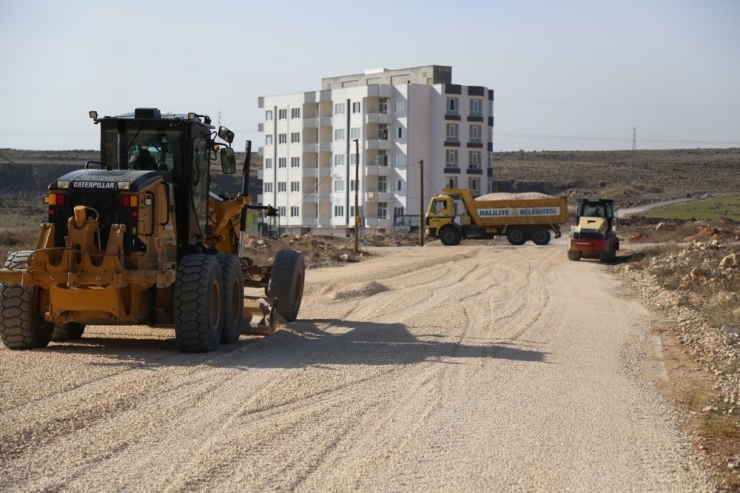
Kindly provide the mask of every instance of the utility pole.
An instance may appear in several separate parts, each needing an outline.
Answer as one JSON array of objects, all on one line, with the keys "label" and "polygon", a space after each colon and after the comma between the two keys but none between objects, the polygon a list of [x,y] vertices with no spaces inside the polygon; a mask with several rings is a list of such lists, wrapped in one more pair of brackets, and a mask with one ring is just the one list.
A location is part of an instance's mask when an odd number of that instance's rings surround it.
[{"label": "utility pole", "polygon": [[424,247],[424,165],[423,159],[419,161],[420,169],[420,200],[419,223],[419,246]]},{"label": "utility pole", "polygon": [[354,225],[354,252],[358,254],[359,228],[360,219],[359,216],[359,201],[358,197],[359,191],[359,143],[358,139],[354,139],[355,145],[355,164],[354,203],[354,214],[355,218]]},{"label": "utility pole", "polygon": [[633,127],[633,133],[632,154],[632,161],[633,167],[636,163],[636,127]]}]

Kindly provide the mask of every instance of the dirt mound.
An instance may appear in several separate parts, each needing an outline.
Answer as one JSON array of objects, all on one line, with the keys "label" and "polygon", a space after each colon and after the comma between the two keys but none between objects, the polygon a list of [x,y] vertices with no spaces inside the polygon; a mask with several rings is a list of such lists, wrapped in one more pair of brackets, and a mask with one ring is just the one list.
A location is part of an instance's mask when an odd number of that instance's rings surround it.
[{"label": "dirt mound", "polygon": [[355,299],[364,299],[382,292],[390,291],[387,287],[382,284],[375,281],[373,281],[347,285],[336,291],[334,286],[326,286],[319,295],[325,296],[331,300],[344,301]]},{"label": "dirt mound", "polygon": [[553,196],[538,192],[529,192],[513,193],[499,192],[497,193],[490,193],[476,198],[477,201],[490,201],[513,200],[542,199],[547,199],[554,198]]}]

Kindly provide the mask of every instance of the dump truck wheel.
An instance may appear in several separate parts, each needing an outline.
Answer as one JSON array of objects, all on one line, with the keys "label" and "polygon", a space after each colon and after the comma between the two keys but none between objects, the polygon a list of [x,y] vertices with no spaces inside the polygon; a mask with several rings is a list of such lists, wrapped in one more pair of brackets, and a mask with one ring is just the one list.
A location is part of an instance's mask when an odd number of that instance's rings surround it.
[{"label": "dump truck wheel", "polygon": [[570,251],[570,249],[567,253],[569,261],[577,261],[581,260],[582,252],[578,251]]},{"label": "dump truck wheel", "polygon": [[69,322],[67,323],[61,323],[55,324],[53,332],[51,337],[51,341],[59,342],[66,341],[79,340],[82,336],[85,329],[85,325],[77,322]]},{"label": "dump truck wheel", "polygon": [[288,322],[296,320],[301,303],[303,294],[305,275],[305,261],[303,256],[300,252],[290,249],[283,249],[277,252],[272,268],[268,286],[267,295],[277,300],[277,313]]},{"label": "dump truck wheel", "polygon": [[[0,337],[7,348],[15,350],[41,348],[47,346],[51,338],[54,327],[52,323],[46,321],[43,316],[45,309],[43,301],[45,292],[37,286],[26,287],[4,283],[0,283]],[[4,264],[4,269],[25,270],[32,251],[21,251],[11,253]]]},{"label": "dump truck wheel", "polygon": [[516,228],[510,228],[507,232],[507,238],[510,244],[515,245],[522,245],[528,240],[527,236],[525,232],[522,228],[514,227]]},{"label": "dump truck wheel", "polygon": [[221,313],[223,304],[221,274],[218,260],[213,256],[198,254],[185,256],[177,267],[176,279],[173,292],[173,315],[177,345],[182,352],[209,352],[217,349],[221,338],[222,326],[222,320]]},{"label": "dump truck wheel", "polygon": [[216,257],[219,263],[222,277],[223,295],[222,318],[222,331],[220,343],[224,344],[232,344],[238,342],[242,330],[244,303],[244,283],[240,261],[235,255],[221,254],[217,254]]},{"label": "dump truck wheel", "polygon": [[443,245],[450,246],[454,246],[459,244],[461,240],[461,236],[459,231],[454,227],[445,227],[439,234],[440,240]]},{"label": "dump truck wheel", "polygon": [[546,229],[536,229],[532,235],[532,241],[537,245],[546,245],[550,242],[551,236],[550,232]]}]

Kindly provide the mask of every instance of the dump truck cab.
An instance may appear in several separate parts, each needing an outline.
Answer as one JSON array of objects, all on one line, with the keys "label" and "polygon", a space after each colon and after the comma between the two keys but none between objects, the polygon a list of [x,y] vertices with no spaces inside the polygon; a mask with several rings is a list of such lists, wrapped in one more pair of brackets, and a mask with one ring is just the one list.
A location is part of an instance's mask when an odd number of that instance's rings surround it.
[{"label": "dump truck cab", "polygon": [[616,233],[616,225],[617,211],[614,205],[614,201],[609,199],[580,199],[577,204],[576,213],[576,223],[569,236],[568,245],[568,259],[576,261],[584,257],[597,257],[603,262],[613,262],[619,249],[619,240]]}]

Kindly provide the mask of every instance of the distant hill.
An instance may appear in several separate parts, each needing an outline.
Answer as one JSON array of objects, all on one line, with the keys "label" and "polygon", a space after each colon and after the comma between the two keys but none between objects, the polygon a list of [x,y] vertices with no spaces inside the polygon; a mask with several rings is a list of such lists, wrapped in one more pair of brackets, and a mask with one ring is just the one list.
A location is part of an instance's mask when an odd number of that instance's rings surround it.
[{"label": "distant hill", "polygon": [[[539,192],[555,195],[611,197],[620,200],[655,198],[705,192],[740,192],[740,148],[725,149],[701,149],[626,151],[587,151],[499,152],[493,154],[493,175],[496,180],[494,192]],[[9,149],[0,149],[0,193],[42,191],[55,179],[68,171],[83,167],[87,161],[98,159],[98,151],[33,151]],[[236,175],[225,177],[219,173],[212,173],[219,190],[234,193],[240,190],[241,172],[240,168]],[[257,172],[262,166],[262,155],[252,154],[250,190],[254,198],[261,192],[261,181],[257,180]],[[239,169],[244,161],[244,153],[236,153]]]},{"label": "distant hill", "polygon": [[[83,150],[61,151],[37,151],[6,149],[0,149],[0,193],[35,192],[42,192],[55,180],[66,173],[84,167],[87,162],[99,159],[99,152]],[[212,174],[218,190],[234,194],[241,191],[242,169],[245,153],[236,152],[237,170],[236,175],[224,176],[219,171]],[[253,153],[251,161],[250,174],[250,191],[255,199],[262,189],[261,180],[257,180],[257,172],[262,166],[262,157]]]}]

